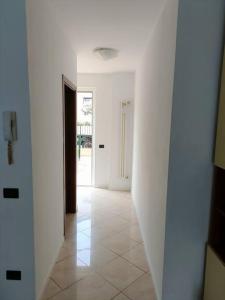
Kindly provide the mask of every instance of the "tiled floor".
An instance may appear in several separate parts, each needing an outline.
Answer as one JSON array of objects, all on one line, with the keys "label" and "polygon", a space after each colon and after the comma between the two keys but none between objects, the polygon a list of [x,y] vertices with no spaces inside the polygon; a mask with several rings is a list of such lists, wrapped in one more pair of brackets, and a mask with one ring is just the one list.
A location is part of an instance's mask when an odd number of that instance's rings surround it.
[{"label": "tiled floor", "polygon": [[145,255],[142,239],[139,229],[138,223],[129,193],[121,192],[115,192],[91,188],[78,188],[78,205],[79,211],[77,216],[72,215],[68,215],[66,221],[66,239],[59,254],[58,259],[54,267],[42,300],[52,299],[53,300],[112,300],[155,300],[154,290],[152,281]]}]

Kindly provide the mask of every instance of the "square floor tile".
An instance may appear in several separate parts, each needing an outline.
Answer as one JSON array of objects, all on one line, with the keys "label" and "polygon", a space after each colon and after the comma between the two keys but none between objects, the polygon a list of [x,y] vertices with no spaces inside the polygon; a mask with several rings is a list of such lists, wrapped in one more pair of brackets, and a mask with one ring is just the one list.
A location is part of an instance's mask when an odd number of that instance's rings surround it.
[{"label": "square floor tile", "polygon": [[137,221],[136,213],[129,193],[119,192],[90,188],[84,188],[78,188],[78,214],[67,215],[65,220],[66,230],[66,239],[64,243],[52,272],[51,278],[46,288],[43,300],[51,299],[56,300],[134,300],[155,300],[153,284],[149,274],[147,261],[145,257],[143,242]]},{"label": "square floor tile", "polygon": [[62,292],[56,296],[51,299],[53,300],[108,300],[112,299],[115,295],[117,295],[119,291],[98,275],[96,274],[92,274],[92,275],[85,278],[85,279],[81,280]]},{"label": "square floor tile", "polygon": [[89,267],[81,261],[75,256],[67,258],[66,259],[55,264],[55,265],[52,272],[51,277],[62,289],[66,288],[75,282],[83,278],[91,273],[91,268]]},{"label": "square floor tile", "polygon": [[156,300],[152,279],[150,275],[148,274],[146,274],[144,275],[138,279],[126,289],[123,293],[133,300]]},{"label": "square floor tile", "polygon": [[93,228],[90,228],[82,232],[84,234],[92,238],[90,239],[98,241],[106,238],[115,234],[117,234],[117,231],[113,230],[111,227],[107,226],[97,226]]},{"label": "square floor tile", "polygon": [[71,256],[74,256],[76,254],[76,250],[72,249],[71,248],[62,246],[60,250],[59,254],[56,261],[57,262],[61,261]]},{"label": "square floor tile", "polygon": [[49,279],[49,280],[45,288],[43,295],[41,299],[44,300],[46,300],[60,292],[62,290],[59,287],[53,280]]},{"label": "square floor tile", "polygon": [[77,231],[82,231],[86,229],[90,228],[94,225],[91,219],[92,218],[89,218],[85,219],[87,218],[83,219],[82,221],[77,221],[76,227],[77,229]]},{"label": "square floor tile", "polygon": [[149,268],[148,263],[146,257],[145,250],[143,244],[141,244],[134,248],[133,248],[123,255],[124,258],[128,260],[128,261],[141,269],[146,272],[149,272]]},{"label": "square floor tile", "polygon": [[118,222],[118,223],[114,220],[111,221],[109,218],[104,224],[104,226],[108,228],[109,230],[119,233],[129,228],[130,226],[130,224],[129,223],[125,221],[125,223],[121,222]]},{"label": "square floor tile", "polygon": [[121,232],[127,234],[130,238],[138,242],[143,242],[143,241],[140,230],[138,225],[131,225],[131,226],[123,231]]},{"label": "square floor tile", "polygon": [[101,240],[102,245],[116,253],[120,255],[123,254],[129,250],[137,245],[138,245],[138,243],[130,238],[128,235],[121,233],[114,235],[113,236],[103,240],[102,242]]},{"label": "square floor tile", "polygon": [[115,300],[130,300],[128,297],[121,293],[119,295],[112,299]]},{"label": "square floor tile", "polygon": [[66,224],[66,237],[70,237],[70,236],[82,231],[94,227],[92,226],[96,226],[96,222],[93,221],[91,217],[87,216],[83,216],[82,218],[78,219],[75,216],[73,221],[67,221]]},{"label": "square floor tile", "polygon": [[128,214],[124,214],[120,215],[122,218],[131,224],[135,225],[138,224],[138,219],[136,215],[127,213]]},{"label": "square floor tile", "polygon": [[120,226],[124,225],[128,225],[128,222],[119,216],[109,216],[109,217],[106,221],[107,224],[110,225],[119,225],[117,226],[122,225]]},{"label": "square floor tile", "polygon": [[[87,221],[88,219],[91,220],[91,224],[88,224],[92,226],[88,226],[87,222],[85,226],[84,222],[82,226],[80,226],[81,232],[82,231],[86,229],[100,225],[105,221],[105,217],[103,215],[99,214],[94,210],[93,212],[92,210],[92,212],[84,216],[82,220],[83,222],[86,218]],[[84,228],[85,227],[87,228]]]},{"label": "square floor tile", "polygon": [[118,215],[118,211],[115,206],[111,205],[99,205],[98,210],[97,208],[97,213],[102,215],[103,216],[108,217],[112,217],[116,218]]},{"label": "square floor tile", "polygon": [[76,234],[75,235],[70,237],[66,239],[63,245],[63,246],[71,249],[71,247],[78,250],[90,249],[92,245],[91,238],[80,232]]},{"label": "square floor tile", "polygon": [[104,265],[108,263],[119,256],[117,255],[111,251],[100,246],[93,249],[89,249],[80,251],[77,253],[78,258],[82,261],[87,265],[89,266],[96,267]]},{"label": "square floor tile", "polygon": [[119,258],[112,261],[108,264],[100,268],[98,268],[97,272],[98,272],[108,281],[114,286],[120,290],[122,291],[124,289],[130,284],[143,274],[145,274],[139,269],[138,269],[129,263],[125,260],[121,258]]}]

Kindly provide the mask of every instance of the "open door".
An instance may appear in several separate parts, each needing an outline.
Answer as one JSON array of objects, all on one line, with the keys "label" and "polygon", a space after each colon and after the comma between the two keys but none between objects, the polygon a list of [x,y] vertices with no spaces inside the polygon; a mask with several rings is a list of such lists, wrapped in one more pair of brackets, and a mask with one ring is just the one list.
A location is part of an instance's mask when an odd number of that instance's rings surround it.
[{"label": "open door", "polygon": [[63,136],[64,158],[64,201],[65,215],[70,213],[74,214],[77,210],[76,187],[76,168],[77,164],[76,157],[76,89],[74,85],[64,76],[62,77],[63,89]]}]

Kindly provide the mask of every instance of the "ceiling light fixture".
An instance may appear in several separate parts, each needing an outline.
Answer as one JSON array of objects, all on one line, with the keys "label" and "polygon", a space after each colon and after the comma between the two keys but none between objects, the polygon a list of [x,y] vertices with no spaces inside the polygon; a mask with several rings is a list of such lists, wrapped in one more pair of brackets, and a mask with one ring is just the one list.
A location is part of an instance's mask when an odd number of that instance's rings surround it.
[{"label": "ceiling light fixture", "polygon": [[93,51],[93,52],[95,55],[97,57],[102,60],[106,61],[117,57],[118,56],[118,52],[120,52],[116,49],[110,48],[98,47],[100,48],[95,48]]}]

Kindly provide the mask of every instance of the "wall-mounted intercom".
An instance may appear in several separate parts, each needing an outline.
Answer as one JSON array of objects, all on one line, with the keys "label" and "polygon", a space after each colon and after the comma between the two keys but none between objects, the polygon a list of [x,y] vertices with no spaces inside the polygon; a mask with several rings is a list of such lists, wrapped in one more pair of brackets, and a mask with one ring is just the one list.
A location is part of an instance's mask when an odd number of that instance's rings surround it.
[{"label": "wall-mounted intercom", "polygon": [[17,139],[17,127],[16,112],[9,111],[5,111],[4,113],[3,111],[3,125],[4,139],[8,144],[8,164],[12,165],[14,161],[13,158],[13,144]]}]

